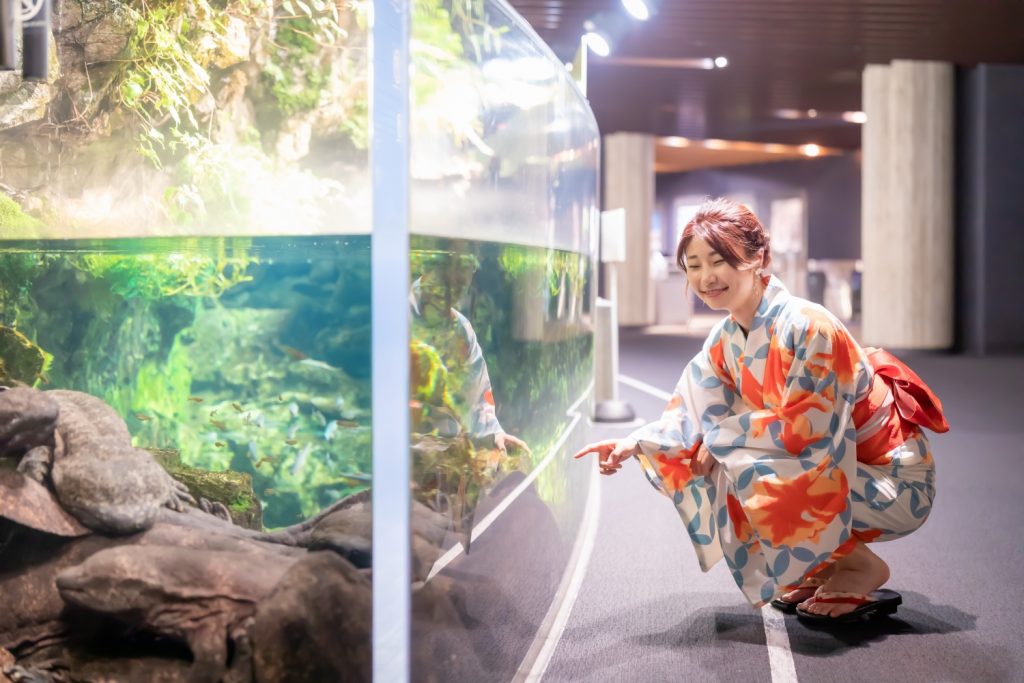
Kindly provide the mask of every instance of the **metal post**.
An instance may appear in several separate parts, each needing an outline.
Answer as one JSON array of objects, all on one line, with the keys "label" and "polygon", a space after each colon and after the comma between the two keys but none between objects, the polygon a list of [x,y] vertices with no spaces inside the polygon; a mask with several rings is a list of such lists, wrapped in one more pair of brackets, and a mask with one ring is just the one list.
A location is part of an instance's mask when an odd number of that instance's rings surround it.
[{"label": "metal post", "polygon": [[399,0],[373,0],[370,38],[372,51],[371,152],[373,229],[372,236],[372,353],[373,497],[372,501],[373,575],[373,625],[372,634],[373,680],[379,683],[404,683],[410,680],[411,620],[411,517],[409,421],[409,321],[408,304],[409,270],[409,69],[408,48],[410,3]]},{"label": "metal post", "polygon": [[24,12],[21,17],[22,23],[23,48],[22,63],[22,75],[24,80],[46,80],[49,75],[50,6],[49,0],[31,0],[24,4]]},{"label": "metal post", "polygon": [[17,29],[16,18],[17,8],[16,4],[17,0],[0,0],[0,70],[12,70],[16,68],[16,33]]}]

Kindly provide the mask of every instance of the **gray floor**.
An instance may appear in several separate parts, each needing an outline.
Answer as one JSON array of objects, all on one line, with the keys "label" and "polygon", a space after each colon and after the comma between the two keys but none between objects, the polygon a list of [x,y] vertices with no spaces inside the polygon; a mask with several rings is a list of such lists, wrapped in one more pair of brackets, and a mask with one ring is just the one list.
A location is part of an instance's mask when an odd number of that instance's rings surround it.
[{"label": "gray floor", "polygon": [[[930,520],[914,535],[875,547],[892,568],[890,587],[902,592],[905,601],[896,618],[840,631],[814,631],[788,616],[786,625],[798,680],[806,682],[854,681],[955,682],[1024,681],[1024,538],[1024,417],[1019,396],[1024,384],[1024,357],[977,359],[933,354],[899,354],[929,383],[943,401],[952,431],[932,438],[938,469],[937,498]],[[585,581],[561,641],[548,668],[544,681],[772,681],[761,615],[748,607],[722,564],[702,575],[672,506],[646,483],[635,464],[603,480],[599,532]],[[685,362],[700,347],[697,339],[644,336],[623,331],[620,341],[620,372],[670,392]],[[659,415],[662,402],[627,386],[619,389],[645,420]]]}]

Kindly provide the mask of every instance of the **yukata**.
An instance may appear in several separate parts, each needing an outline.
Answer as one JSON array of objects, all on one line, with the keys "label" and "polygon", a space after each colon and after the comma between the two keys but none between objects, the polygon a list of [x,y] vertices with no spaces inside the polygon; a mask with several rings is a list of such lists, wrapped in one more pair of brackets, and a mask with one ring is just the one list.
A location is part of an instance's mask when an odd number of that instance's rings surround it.
[{"label": "yukata", "polygon": [[440,429],[441,435],[452,436],[463,430],[474,438],[489,437],[504,431],[497,418],[491,383],[486,362],[475,332],[469,320],[455,308],[449,308],[449,318],[436,324],[427,324],[421,315],[418,280],[413,286],[410,298],[412,340],[414,345],[429,348],[444,373],[444,397],[437,402],[450,406],[460,424],[452,424],[448,430]]},{"label": "yukata", "polygon": [[[748,333],[730,316],[713,328],[702,349],[686,367],[660,420],[633,433],[641,451],[637,457],[650,483],[673,501],[694,546],[701,567],[705,572],[724,557],[736,583],[756,608],[792,589],[853,549],[857,539],[865,542],[895,539],[916,530],[928,517],[934,496],[934,461],[921,425],[945,431],[940,402],[908,368],[883,350],[867,355],[842,324],[823,307],[791,295],[777,278],[771,276]],[[716,461],[708,477],[695,477],[688,464],[703,443]]]}]

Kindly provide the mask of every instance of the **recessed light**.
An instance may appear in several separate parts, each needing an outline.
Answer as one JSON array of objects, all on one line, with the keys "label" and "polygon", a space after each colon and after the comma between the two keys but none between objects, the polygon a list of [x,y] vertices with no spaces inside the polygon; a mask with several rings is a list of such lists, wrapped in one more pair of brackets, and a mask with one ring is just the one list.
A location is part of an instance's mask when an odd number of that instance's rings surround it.
[{"label": "recessed light", "polygon": [[650,15],[649,9],[643,0],[622,0],[622,4],[629,14],[635,18],[642,21],[648,19]]}]

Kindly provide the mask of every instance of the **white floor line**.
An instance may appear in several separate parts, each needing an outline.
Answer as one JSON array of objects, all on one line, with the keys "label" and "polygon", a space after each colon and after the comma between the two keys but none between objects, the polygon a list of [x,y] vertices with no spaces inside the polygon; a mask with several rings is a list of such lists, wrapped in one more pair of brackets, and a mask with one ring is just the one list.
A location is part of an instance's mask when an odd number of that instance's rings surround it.
[{"label": "white floor line", "polygon": [[[796,671],[784,618],[776,609],[767,604],[761,610],[764,625],[772,679],[773,683],[798,683]],[[620,374],[618,378],[620,382],[637,389],[662,400],[667,400],[671,399],[671,394],[639,380]]]},{"label": "white floor line", "polygon": [[773,683],[797,683],[798,680],[784,618],[781,613],[770,605],[766,605],[760,609],[763,618],[771,672]]},{"label": "white floor line", "polygon": [[667,401],[672,398],[672,394],[644,382],[628,376],[620,374],[618,377],[619,382],[642,391],[657,398]]},{"label": "white floor line", "polygon": [[551,605],[537,633],[514,678],[512,683],[539,683],[545,673],[567,623],[583,583],[593,549],[599,522],[601,490],[598,467],[592,467],[588,497],[575,544],[566,569]]}]

